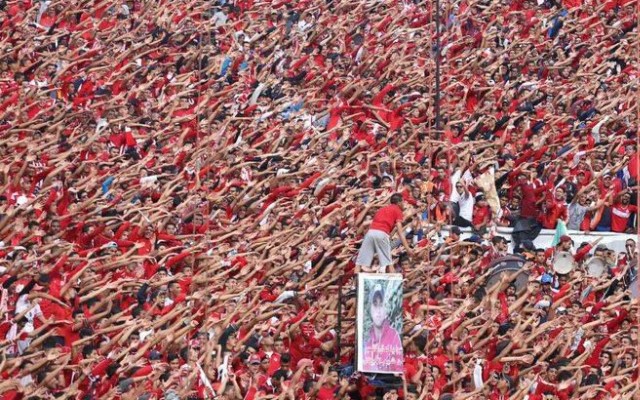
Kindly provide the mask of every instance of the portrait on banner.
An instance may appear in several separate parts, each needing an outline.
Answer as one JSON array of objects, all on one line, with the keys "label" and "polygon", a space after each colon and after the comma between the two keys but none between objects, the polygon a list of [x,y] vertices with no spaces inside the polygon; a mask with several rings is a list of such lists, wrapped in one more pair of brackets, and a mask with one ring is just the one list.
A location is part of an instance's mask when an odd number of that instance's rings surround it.
[{"label": "portrait on banner", "polygon": [[401,274],[370,274],[360,273],[358,277],[358,311],[357,315],[358,337],[358,345],[357,370],[361,372],[378,373],[403,373],[403,350],[401,337],[402,331],[402,302],[403,298],[402,279]]}]

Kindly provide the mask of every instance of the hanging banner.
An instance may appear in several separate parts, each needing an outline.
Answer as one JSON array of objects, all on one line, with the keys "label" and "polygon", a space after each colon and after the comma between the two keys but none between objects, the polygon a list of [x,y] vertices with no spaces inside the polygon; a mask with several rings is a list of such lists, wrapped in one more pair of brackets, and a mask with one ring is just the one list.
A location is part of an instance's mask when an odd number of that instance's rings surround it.
[{"label": "hanging banner", "polygon": [[378,274],[358,273],[357,314],[357,368],[358,372],[391,374],[403,372],[403,350],[401,337],[403,322],[402,303],[403,299],[402,274]]}]

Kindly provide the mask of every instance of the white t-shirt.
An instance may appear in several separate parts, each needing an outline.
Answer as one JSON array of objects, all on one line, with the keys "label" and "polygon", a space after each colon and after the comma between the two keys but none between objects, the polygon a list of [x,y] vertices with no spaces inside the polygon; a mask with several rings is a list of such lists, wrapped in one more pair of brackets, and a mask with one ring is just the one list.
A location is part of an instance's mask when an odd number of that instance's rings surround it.
[{"label": "white t-shirt", "polygon": [[469,193],[463,193],[461,196],[455,188],[454,188],[451,195],[451,199],[450,199],[452,203],[458,203],[459,207],[459,216],[470,222],[472,221],[474,202],[473,196]]},{"label": "white t-shirt", "polygon": [[[15,313],[19,314],[31,307],[31,303],[28,298],[28,294],[24,294],[18,298],[15,308]],[[41,309],[39,305],[35,305],[32,309],[25,314],[25,318],[32,324],[34,320],[37,316],[43,316]]]}]

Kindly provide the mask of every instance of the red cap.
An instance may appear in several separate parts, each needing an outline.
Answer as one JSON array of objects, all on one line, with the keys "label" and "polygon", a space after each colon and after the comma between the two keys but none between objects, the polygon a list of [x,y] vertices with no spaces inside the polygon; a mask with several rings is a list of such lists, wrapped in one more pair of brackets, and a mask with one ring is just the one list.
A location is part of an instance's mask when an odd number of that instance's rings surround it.
[{"label": "red cap", "polygon": [[298,369],[302,367],[304,364],[308,364],[312,366],[313,365],[313,361],[312,360],[307,358],[303,358],[298,361],[297,366]]},{"label": "red cap", "polygon": [[261,362],[260,358],[259,356],[254,354],[249,357],[248,362],[250,364],[260,364]]},{"label": "red cap", "polygon": [[569,242],[573,241],[572,240],[568,235],[564,235],[560,237],[560,243]]}]

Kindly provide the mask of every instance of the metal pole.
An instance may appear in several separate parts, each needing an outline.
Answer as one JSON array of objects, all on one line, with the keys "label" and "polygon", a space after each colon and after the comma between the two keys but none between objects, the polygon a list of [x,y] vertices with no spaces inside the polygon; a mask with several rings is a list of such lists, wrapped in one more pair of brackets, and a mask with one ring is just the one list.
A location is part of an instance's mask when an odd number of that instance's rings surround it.
[{"label": "metal pole", "polygon": [[440,75],[441,57],[440,18],[441,20],[440,11],[440,0],[435,0],[435,5],[436,9],[435,16],[435,26],[436,30],[435,34],[436,44],[435,65],[436,63],[435,76],[435,124],[436,130],[440,135],[441,129],[441,121],[440,102],[441,98],[440,91]]},{"label": "metal pole", "polygon": [[[640,0],[636,0],[636,39],[635,54],[638,65],[640,65]],[[635,126],[636,132],[636,154],[632,155],[637,158],[637,153],[640,149],[640,100],[636,99],[636,122]],[[636,212],[636,227],[637,231],[636,246],[636,253],[640,253],[640,215]],[[636,284],[640,278],[640,266],[636,258],[635,267],[636,280],[631,284]],[[637,313],[636,322],[639,329],[640,327],[640,308],[638,308]],[[636,205],[640,207],[640,196],[636,190]],[[636,345],[636,355],[640,350],[640,340]],[[640,177],[636,175],[636,180],[635,184],[638,185]],[[637,364],[638,372],[640,372],[640,363]]]},{"label": "metal pole", "polygon": [[342,307],[343,295],[342,291],[343,289],[342,276],[338,281],[338,294],[337,317],[336,342],[336,362],[340,362],[341,346],[341,338],[342,316]]}]

